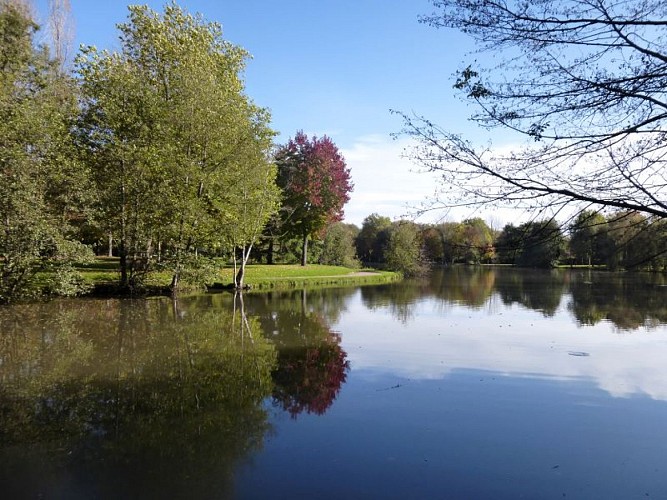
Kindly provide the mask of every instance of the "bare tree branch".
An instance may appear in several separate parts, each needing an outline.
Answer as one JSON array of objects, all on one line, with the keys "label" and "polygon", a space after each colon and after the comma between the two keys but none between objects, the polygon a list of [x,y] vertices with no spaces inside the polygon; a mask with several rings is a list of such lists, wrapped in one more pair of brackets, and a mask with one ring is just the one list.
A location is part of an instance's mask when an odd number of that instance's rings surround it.
[{"label": "bare tree branch", "polygon": [[459,72],[454,87],[480,106],[472,118],[487,127],[505,127],[531,138],[533,143],[509,154],[500,154],[491,147],[481,148],[421,117],[399,113],[404,121],[404,133],[416,139],[418,144],[407,155],[424,168],[441,173],[448,200],[438,200],[447,206],[506,204],[534,210],[577,203],[641,212],[652,217],[667,218],[667,183],[665,173],[667,153],[667,3],[644,0],[564,0],[556,3],[551,0],[433,0],[436,11],[420,20],[437,28],[455,28],[474,38],[480,52],[491,51],[506,55],[496,67],[467,67]]}]

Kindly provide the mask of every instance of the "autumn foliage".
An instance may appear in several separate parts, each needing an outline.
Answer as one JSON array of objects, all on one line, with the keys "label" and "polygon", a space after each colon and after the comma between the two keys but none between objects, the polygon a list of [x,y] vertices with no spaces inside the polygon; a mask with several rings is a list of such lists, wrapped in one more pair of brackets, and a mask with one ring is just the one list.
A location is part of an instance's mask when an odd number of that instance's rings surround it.
[{"label": "autumn foliage", "polygon": [[287,144],[279,148],[275,158],[279,170],[278,183],[283,192],[282,220],[284,231],[292,236],[301,238],[303,243],[302,265],[306,263],[308,238],[319,235],[326,226],[343,219],[343,208],[350,198],[349,194],[353,188],[349,169],[337,147],[329,137],[318,138],[314,135],[310,140],[304,132],[300,131]]}]

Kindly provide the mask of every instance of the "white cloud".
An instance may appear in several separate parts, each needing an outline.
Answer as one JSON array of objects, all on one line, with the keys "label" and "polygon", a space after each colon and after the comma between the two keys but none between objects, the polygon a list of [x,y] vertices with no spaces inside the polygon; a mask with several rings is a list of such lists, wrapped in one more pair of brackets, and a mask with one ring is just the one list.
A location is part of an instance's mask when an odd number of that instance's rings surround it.
[{"label": "white cloud", "polygon": [[[369,135],[358,139],[348,148],[341,148],[341,152],[345,158],[355,186],[345,210],[345,221],[361,226],[364,218],[373,213],[396,219],[404,217],[413,218],[418,210],[425,207],[443,187],[437,173],[423,171],[409,159],[404,157],[406,150],[415,144],[411,138],[403,138],[396,140],[380,135]],[[501,229],[505,223],[529,219],[525,212],[503,208],[482,210],[472,207],[430,210],[417,219],[423,222],[435,222],[443,220],[460,221],[470,217],[481,217]]]},{"label": "white cloud", "polygon": [[414,208],[434,194],[438,181],[436,174],[417,173],[409,160],[401,156],[409,143],[408,139],[392,140],[391,138],[374,135],[361,138],[355,142],[351,148],[341,150],[350,169],[355,187],[350,202],[345,206],[346,221],[361,225],[364,218],[374,212],[392,218],[398,218],[414,212]]}]

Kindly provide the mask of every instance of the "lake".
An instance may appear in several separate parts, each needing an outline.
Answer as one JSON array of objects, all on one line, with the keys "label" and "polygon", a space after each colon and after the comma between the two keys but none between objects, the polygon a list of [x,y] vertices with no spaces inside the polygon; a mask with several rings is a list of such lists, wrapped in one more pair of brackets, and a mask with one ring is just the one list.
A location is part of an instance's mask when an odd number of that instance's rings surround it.
[{"label": "lake", "polygon": [[617,274],[580,270],[545,271],[462,267],[435,272],[428,279],[376,286],[244,294],[218,293],[179,298],[62,300],[0,308],[0,495],[4,498],[385,498],[596,499],[667,498],[667,276],[647,274]]}]

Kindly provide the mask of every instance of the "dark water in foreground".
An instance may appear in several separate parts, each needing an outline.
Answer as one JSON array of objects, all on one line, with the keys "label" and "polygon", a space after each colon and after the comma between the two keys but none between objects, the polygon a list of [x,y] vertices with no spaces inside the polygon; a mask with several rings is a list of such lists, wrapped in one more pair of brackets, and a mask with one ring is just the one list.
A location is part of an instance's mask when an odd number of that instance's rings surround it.
[{"label": "dark water in foreground", "polygon": [[178,300],[73,300],[0,308],[0,498],[620,498],[667,498],[667,281],[660,276],[463,268],[436,274],[428,281],[380,286],[247,295],[241,300],[229,294],[205,295]]}]

